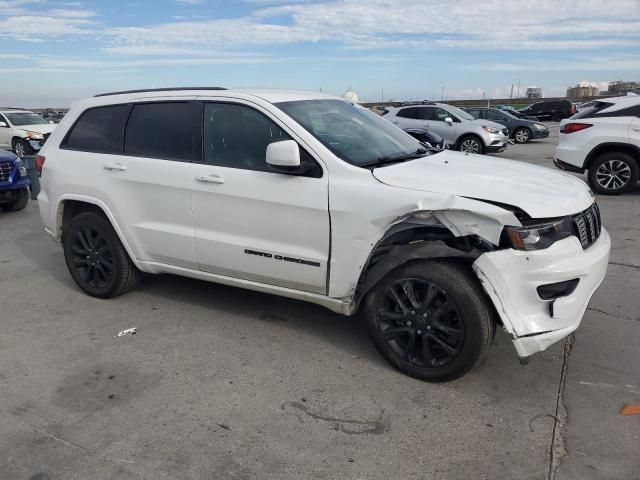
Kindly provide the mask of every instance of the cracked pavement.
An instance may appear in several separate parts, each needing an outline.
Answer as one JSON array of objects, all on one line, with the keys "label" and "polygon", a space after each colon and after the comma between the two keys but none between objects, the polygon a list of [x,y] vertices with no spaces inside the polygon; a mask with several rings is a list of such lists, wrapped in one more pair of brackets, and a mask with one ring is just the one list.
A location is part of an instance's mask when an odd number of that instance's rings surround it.
[{"label": "cracked pavement", "polygon": [[[21,213],[0,215],[0,291],[3,295],[0,322],[0,478],[37,480],[102,478],[117,479],[297,479],[301,478],[352,479],[495,479],[640,479],[640,416],[621,417],[618,412],[625,403],[640,403],[639,322],[640,253],[635,236],[640,227],[640,189],[623,197],[599,198],[604,220],[614,239],[608,279],[596,294],[572,344],[558,344],[521,366],[507,336],[500,332],[486,361],[469,375],[452,383],[428,384],[400,375],[376,353],[358,319],[344,318],[314,305],[171,276],[147,277],[138,290],[114,300],[102,301],[81,294],[67,274],[61,250],[43,234],[35,202]],[[548,140],[510,148],[501,155],[550,166],[557,127],[552,127],[554,134]],[[118,331],[137,326],[137,335],[114,338]]]}]

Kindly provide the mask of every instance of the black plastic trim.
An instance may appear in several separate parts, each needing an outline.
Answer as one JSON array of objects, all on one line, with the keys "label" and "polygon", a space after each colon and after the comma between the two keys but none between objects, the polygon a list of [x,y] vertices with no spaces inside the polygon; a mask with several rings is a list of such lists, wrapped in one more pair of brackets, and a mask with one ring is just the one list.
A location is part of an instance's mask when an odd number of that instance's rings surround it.
[{"label": "black plastic trim", "polygon": [[134,90],[120,91],[105,93],[94,95],[94,98],[108,96],[127,94],[155,92],[176,91],[195,91],[210,90],[214,91],[227,90],[226,88],[222,87],[171,87],[169,88],[140,89]]}]

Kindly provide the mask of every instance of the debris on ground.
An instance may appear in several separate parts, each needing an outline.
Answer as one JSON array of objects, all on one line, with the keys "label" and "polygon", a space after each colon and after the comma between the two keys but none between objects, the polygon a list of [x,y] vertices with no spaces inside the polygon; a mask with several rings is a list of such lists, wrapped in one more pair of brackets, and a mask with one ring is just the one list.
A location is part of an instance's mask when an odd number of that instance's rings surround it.
[{"label": "debris on ground", "polygon": [[137,327],[133,327],[133,328],[126,329],[119,332],[117,334],[114,338],[117,337],[121,337],[129,334],[131,335],[135,335],[137,332]]},{"label": "debris on ground", "polygon": [[636,415],[640,415],[640,404],[627,404],[623,406],[624,407],[620,410],[619,414],[625,416]]}]

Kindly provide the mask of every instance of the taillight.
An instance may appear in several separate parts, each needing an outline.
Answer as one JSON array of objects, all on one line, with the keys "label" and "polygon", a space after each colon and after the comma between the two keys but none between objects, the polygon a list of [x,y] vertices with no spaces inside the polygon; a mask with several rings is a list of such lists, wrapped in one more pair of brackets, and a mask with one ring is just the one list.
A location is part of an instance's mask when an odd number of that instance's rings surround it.
[{"label": "taillight", "polygon": [[580,131],[593,126],[592,124],[580,123],[567,123],[561,128],[560,133],[567,134],[568,134]]},{"label": "taillight", "polygon": [[574,106],[572,103],[569,109],[569,113],[571,114],[575,114],[576,112],[575,104]]},{"label": "taillight", "polygon": [[41,173],[45,162],[45,157],[41,155],[37,155],[35,161],[35,167],[37,171],[37,172]]}]

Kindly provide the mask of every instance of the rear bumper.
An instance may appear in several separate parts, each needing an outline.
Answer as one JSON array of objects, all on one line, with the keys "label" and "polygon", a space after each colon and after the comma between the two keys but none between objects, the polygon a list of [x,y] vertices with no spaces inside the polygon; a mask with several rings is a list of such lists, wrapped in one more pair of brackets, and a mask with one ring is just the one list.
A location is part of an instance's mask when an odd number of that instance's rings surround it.
[{"label": "rear bumper", "polygon": [[[557,242],[547,249],[527,252],[508,249],[485,253],[476,260],[473,267],[485,290],[493,302],[505,328],[513,337],[513,343],[520,357],[526,357],[544,350],[577,329],[593,294],[602,282],[606,274],[611,243],[608,232],[603,228],[600,238],[585,251],[576,237],[567,238]],[[578,285],[571,294],[551,300],[542,300],[538,294],[537,286],[569,281],[578,278]]]},{"label": "rear bumper", "polygon": [[584,169],[562,161],[556,158],[554,158],[554,165],[561,170],[576,173],[584,173]]},{"label": "rear bumper", "polygon": [[568,170],[572,167],[579,168],[581,172],[584,172],[584,166],[586,157],[584,147],[581,143],[576,143],[575,145],[567,140],[561,138],[558,145],[555,150],[554,155],[554,164],[556,160],[561,165],[567,166],[564,169],[568,171],[573,171],[575,170]]}]

